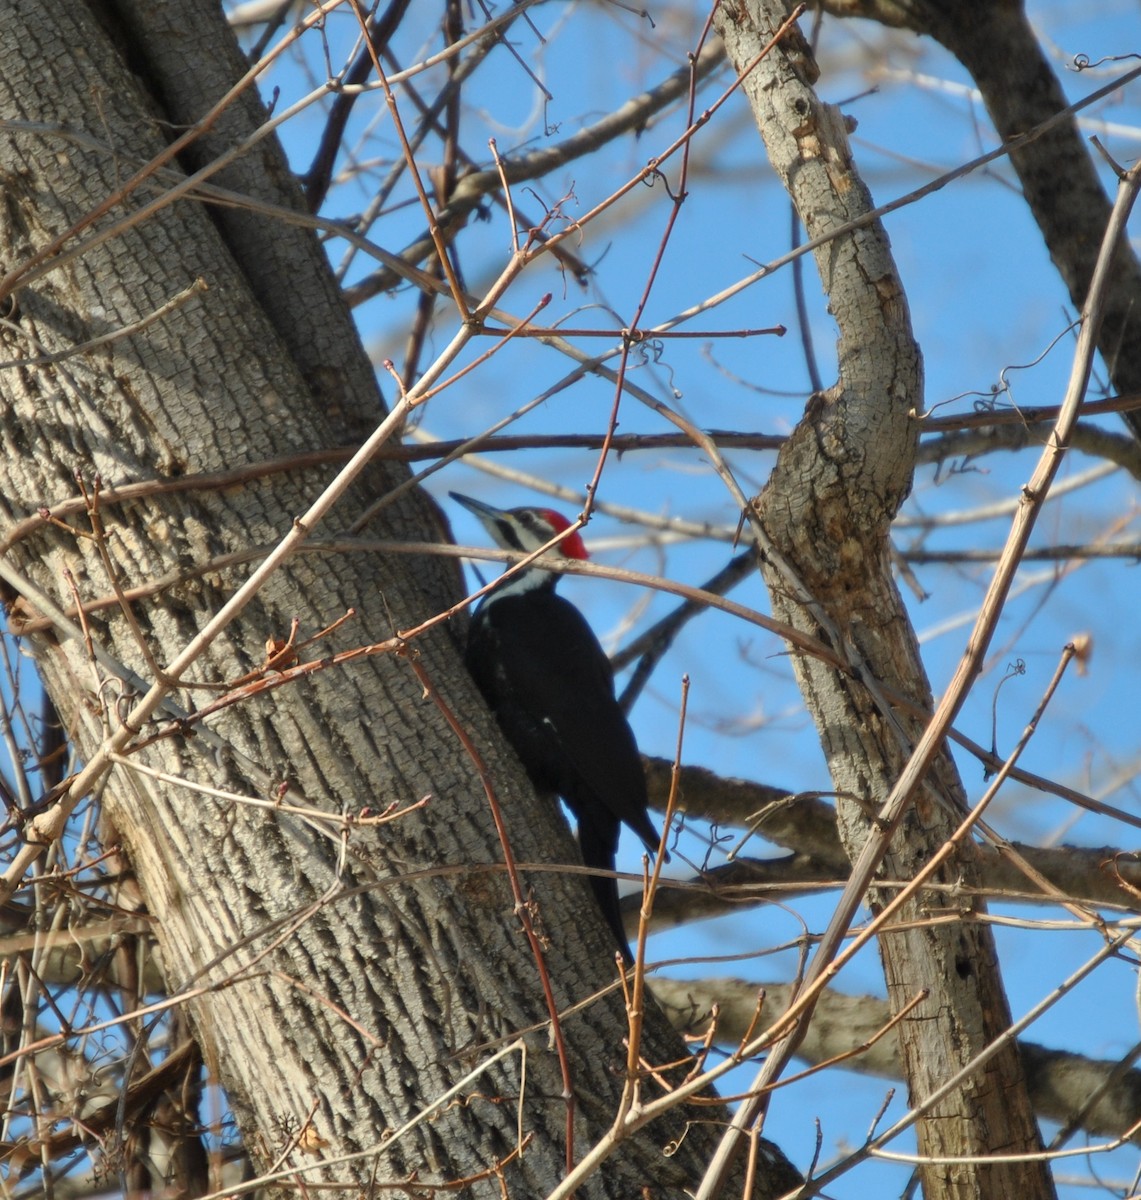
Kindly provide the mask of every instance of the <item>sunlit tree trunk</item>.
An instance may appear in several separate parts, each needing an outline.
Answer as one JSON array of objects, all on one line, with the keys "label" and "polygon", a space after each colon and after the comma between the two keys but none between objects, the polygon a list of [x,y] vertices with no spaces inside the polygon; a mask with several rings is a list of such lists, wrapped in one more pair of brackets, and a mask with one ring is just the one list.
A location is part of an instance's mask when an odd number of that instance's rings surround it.
[{"label": "sunlit tree trunk", "polygon": [[[378,642],[443,610],[460,595],[455,570],[435,560],[318,544],[407,476],[403,468],[368,468],[312,543],[271,577],[248,607],[200,654],[166,708],[135,739],[151,743],[107,774],[101,794],[107,821],[124,846],[157,934],[168,990],[184,994],[208,1065],[225,1085],[254,1166],[362,1188],[414,1177],[429,1185],[472,1179],[471,1195],[500,1196],[500,1174],[516,1195],[543,1196],[566,1172],[568,1112],[578,1157],[608,1129],[622,1087],[626,1014],[616,989],[561,1022],[566,1062],[552,1050],[550,1012],[502,870],[503,854],[474,765],[408,663],[394,654],[315,671],[303,680],[241,699],[199,724],[174,719],[208,704],[263,663],[267,641],[311,637],[353,608],[355,615],[301,660]],[[53,242],[102,205],[234,79],[241,63],[219,13],[204,5],[153,5],[174,54],[147,56],[154,27],[135,26],[128,7],[102,27],[83,3],[8,4],[0,16],[0,177],[5,268],[44,259],[44,270],[18,277],[3,329],[3,400],[0,433],[7,600],[14,628],[25,628],[41,674],[83,755],[91,757],[146,689],[308,506],[335,468],[302,456],[343,446],[382,417],[371,374],[310,234],[261,215],[262,242],[233,217],[184,199],[130,222],[125,219],[177,182],[203,146],[144,181],[53,251]],[[522,862],[574,860],[562,817],[537,803],[479,701],[457,655],[458,631],[443,625],[407,646],[429,684],[487,755],[514,855]],[[545,936],[553,1002],[562,1010],[615,979],[609,936],[580,877],[544,871],[522,878]],[[712,1124],[695,1125],[670,1157],[661,1149],[684,1129],[680,1111],[627,1140],[579,1194],[681,1196],[708,1153]],[[386,508],[370,534],[435,542],[447,536],[433,505],[414,489]],[[279,205],[300,207],[274,151],[255,170],[221,179]],[[654,1064],[684,1058],[683,1047],[654,1009],[647,1013],[643,1054]],[[213,152],[265,119],[249,96],[232,106]],[[89,644],[56,615],[79,598],[113,600],[86,618]],[[98,515],[78,509],[41,522],[35,512],[76,495],[78,478]],[[426,798],[425,805],[384,825],[340,824],[337,818],[404,808]],[[236,802],[218,790],[312,810],[310,816]],[[362,1157],[312,1171],[312,1164],[360,1152]],[[114,44],[129,48],[133,75]]]},{"label": "sunlit tree trunk", "polygon": [[[844,672],[806,656],[794,656],[800,687],[818,730],[836,790],[841,837],[855,860],[919,733],[932,700],[915,638],[891,572],[888,526],[910,487],[923,400],[921,357],[912,335],[906,300],[882,226],[874,221],[817,249],[816,263],[839,330],[840,380],[810,401],[805,418],[790,437],[756,506],[770,550],[763,567],[776,617],[830,642],[851,668]],[[972,894],[974,868],[969,850],[946,864],[937,881],[964,884],[963,899],[939,892],[940,921],[931,920],[932,895],[920,893],[897,914],[900,928],[879,938],[889,1000],[897,1012],[923,994],[927,997],[899,1027],[911,1103],[917,1105],[1009,1028],[1010,1018],[990,929],[976,919],[982,907]],[[1053,1190],[1044,1163],[984,1165],[988,1153],[1033,1154],[1042,1148],[1016,1050],[1012,1044],[931,1108],[918,1125],[925,1197],[1050,1196]],[[841,113],[816,99],[812,53],[797,35],[750,71],[744,85],[771,162],[786,186],[811,238],[831,232],[875,207],[853,165]],[[901,823],[881,867],[881,879],[908,880],[943,845],[965,811],[963,791],[950,759],[944,755]],[[787,14],[780,0],[720,5],[715,20],[736,70],[746,71]],[[875,911],[895,893],[873,888],[866,898]],[[976,1161],[948,1167],[938,1159],[962,1156]]]}]

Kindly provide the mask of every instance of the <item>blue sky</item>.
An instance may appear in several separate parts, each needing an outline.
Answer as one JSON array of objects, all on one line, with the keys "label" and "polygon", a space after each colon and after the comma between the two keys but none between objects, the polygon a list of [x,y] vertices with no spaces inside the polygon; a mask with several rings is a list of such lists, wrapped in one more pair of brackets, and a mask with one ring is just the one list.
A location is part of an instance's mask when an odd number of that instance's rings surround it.
[{"label": "blue sky", "polygon": [[[1003,403],[1052,406],[1061,400],[1071,363],[1070,304],[1004,160],[886,219],[925,363],[928,407],[946,416],[1004,387]],[[1000,625],[986,672],[956,724],[985,745],[997,711],[999,748],[1010,746],[1034,708],[1067,639],[1087,631],[1094,639],[1087,673],[1070,672],[1022,764],[1129,810],[1139,803],[1138,675],[1141,663],[1136,570],[1129,560],[1104,560],[1060,572],[1045,563],[1026,563]],[[539,6],[531,15],[545,41],[519,23],[510,36],[520,56],[551,93],[545,104],[522,66],[500,47],[473,81],[463,116],[462,145],[483,166],[490,135],[505,156],[559,141],[662,77],[695,42],[695,18],[653,6],[654,25],[615,5]],[[692,677],[686,760],[796,791],[829,787],[818,743],[776,638],[713,613],[687,627],[631,717],[644,751],[665,756],[673,749],[681,674]],[[868,25],[824,23],[819,92],[856,120],[855,158],[877,202],[893,200],[993,146],[994,135],[962,69],[936,46]],[[695,140],[689,190],[642,322],[650,326],[713,296],[789,248],[789,210],[739,98],[724,107]],[[810,388],[787,269],[691,323],[699,331],[788,325],[788,336],[672,341],[630,377],[702,426],[780,434],[794,427]],[[738,516],[728,494],[696,450],[612,455],[602,479],[599,510],[585,534],[596,560],[699,584],[723,564],[730,549],[716,540],[646,547],[639,527],[607,516],[607,503],[733,528]],[[514,286],[504,305],[520,317],[550,291],[544,319],[577,328],[616,329],[628,321],[643,290],[671,208],[665,187],[638,187],[573,247],[596,271],[585,290],[539,259]],[[929,535],[929,548],[970,549],[1002,545],[1010,513],[983,517],[983,508],[1015,500],[1037,457],[1034,451],[991,455],[952,471],[921,467],[895,536],[899,548],[912,544],[918,515],[967,518]],[[534,342],[517,342],[427,406],[419,421],[433,437],[467,437],[542,392],[569,370],[569,362]],[[1095,6],[1032,2],[1030,12],[1071,98],[1086,95],[1133,62],[1074,73],[1073,58],[1141,53],[1141,9],[1120,0]],[[887,1084],[832,1072],[780,1095],[769,1129],[803,1167],[811,1157],[815,1116],[825,1120],[823,1157],[862,1138]],[[516,204],[533,217],[562,196],[565,215],[578,218],[669,144],[684,122],[675,108],[645,130],[515,193]],[[1133,966],[1115,961],[1033,1030],[1034,1040],[1104,1056],[1120,1053],[1137,1038]],[[579,492],[596,466],[591,451],[535,451],[497,458],[514,480],[455,465],[430,481],[462,542],[486,541],[474,521],[444,498],[453,488],[507,507],[540,498],[527,477]],[[926,600],[906,594],[936,692],[953,672],[990,573],[986,565],[916,567]],[[1048,503],[1034,545],[1138,538],[1136,482],[1118,471]],[[1015,1015],[1032,1005],[1098,945],[1095,934],[1001,928],[997,933]],[[1077,814],[1063,802],[1010,786],[992,809],[991,822],[1013,840],[1129,846],[1131,835],[1107,819]],[[379,95],[362,99],[349,134],[363,171],[332,191],[324,215],[343,218],[361,210],[398,153]],[[796,921],[761,908],[712,926],[654,939],[654,957],[759,951],[796,933]],[[595,580],[567,580],[561,585],[613,648],[673,607],[669,598]],[[611,384],[591,378],[549,400],[511,430],[522,434],[602,431],[614,398]],[[467,286],[477,294],[505,265],[510,236],[502,210],[492,205],[458,240]],[[408,292],[367,302],[357,312],[374,357],[401,360],[416,297]],[[1134,160],[1140,129],[1137,86],[1089,114],[1090,126],[1121,161]],[[424,217],[402,184],[369,235],[393,252],[419,233]],[[824,382],[835,379],[834,331],[811,260],[804,263],[812,337]],[[903,1169],[865,1165],[828,1190],[839,1198],[902,1185]],[[424,6],[424,27],[404,30],[392,49],[402,66],[435,46],[435,6]],[[762,487],[773,462],[770,452],[736,451],[726,454],[747,492]],[[273,76],[286,102],[311,87],[324,68],[292,61]],[[308,165],[317,111],[283,131],[298,168]],[[621,431],[667,432],[660,418],[627,397],[621,407]],[[844,975],[846,990],[883,993],[877,962],[868,955]],[[814,930],[827,923],[828,896],[793,905]],[[442,307],[423,361],[446,343],[455,321]],[[1073,454],[1057,483],[1078,481],[1096,463]],[[1125,1151],[1097,1169],[1127,1179],[1137,1156]],[[979,764],[958,757],[970,797],[983,788]],[[733,598],[767,612],[765,592],[754,580]],[[728,82],[724,73],[702,90],[698,108],[708,105]],[[757,978],[792,968],[787,958],[757,966]],[[996,694],[996,684],[1016,659],[1026,666]],[[330,39],[343,46],[352,30],[333,20]],[[637,869],[637,839],[630,838],[623,863]],[[439,144],[428,140],[424,165],[438,162]],[[1031,919],[1059,912],[1009,909]],[[592,351],[610,342],[580,338]],[[349,279],[369,269],[357,258]]]}]

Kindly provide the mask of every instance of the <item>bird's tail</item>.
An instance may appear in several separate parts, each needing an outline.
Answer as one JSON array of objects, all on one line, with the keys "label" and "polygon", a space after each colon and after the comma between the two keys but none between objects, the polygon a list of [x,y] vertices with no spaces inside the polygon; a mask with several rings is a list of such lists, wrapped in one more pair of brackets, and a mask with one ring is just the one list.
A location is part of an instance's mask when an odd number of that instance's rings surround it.
[{"label": "bird's tail", "polygon": [[[617,821],[585,821],[579,820],[579,841],[585,867],[608,871],[614,871],[620,825]],[[627,939],[620,909],[617,880],[610,876],[592,875],[590,879],[591,886],[602,912],[611,928],[626,962],[631,963],[633,959]]]}]

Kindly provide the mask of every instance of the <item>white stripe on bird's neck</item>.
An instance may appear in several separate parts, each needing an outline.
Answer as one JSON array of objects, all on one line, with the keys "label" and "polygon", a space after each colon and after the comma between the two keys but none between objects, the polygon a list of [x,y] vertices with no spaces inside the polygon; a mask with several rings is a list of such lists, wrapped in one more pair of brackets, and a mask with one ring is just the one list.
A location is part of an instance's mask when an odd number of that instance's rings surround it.
[{"label": "white stripe on bird's neck", "polygon": [[508,596],[517,596],[555,587],[559,574],[532,567],[528,567],[512,576],[504,583],[488,594],[484,601],[485,605]]}]

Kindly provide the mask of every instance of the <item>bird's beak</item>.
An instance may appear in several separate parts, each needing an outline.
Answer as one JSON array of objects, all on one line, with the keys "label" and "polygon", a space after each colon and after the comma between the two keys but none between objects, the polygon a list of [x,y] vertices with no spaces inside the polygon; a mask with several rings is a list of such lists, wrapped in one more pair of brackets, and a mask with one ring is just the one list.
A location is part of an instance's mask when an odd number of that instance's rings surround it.
[{"label": "bird's beak", "polygon": [[492,524],[505,516],[506,512],[479,500],[451,491],[449,495],[452,499],[472,513],[483,523],[485,527],[490,529]]}]

